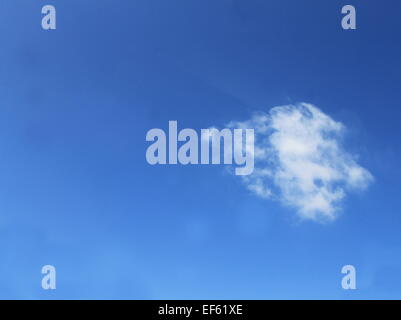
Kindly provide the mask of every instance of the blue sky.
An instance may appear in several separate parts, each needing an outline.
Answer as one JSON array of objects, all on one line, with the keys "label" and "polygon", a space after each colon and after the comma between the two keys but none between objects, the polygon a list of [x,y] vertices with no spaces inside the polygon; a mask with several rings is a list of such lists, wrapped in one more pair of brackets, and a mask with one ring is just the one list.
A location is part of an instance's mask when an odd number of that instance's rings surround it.
[{"label": "blue sky", "polygon": [[[379,1],[261,0],[177,1],[79,0],[1,0],[0,8],[0,298],[12,299],[395,299],[401,297],[401,224],[400,117],[401,85],[400,2],[396,0]],[[146,132],[152,128],[167,128],[168,120],[177,120],[179,126],[200,129],[249,119],[254,112],[303,101],[316,105],[325,113],[346,127],[345,146],[376,179],[367,190],[347,195],[337,220],[327,223],[300,220],[293,209],[271,200],[258,197],[247,190],[241,180],[227,172],[223,166],[150,166],[146,161]],[[357,31],[344,31],[341,27],[341,7],[351,3],[357,8]],[[41,267],[48,263],[57,268],[57,290],[47,292],[41,288]],[[57,8],[57,31],[41,30],[41,7],[51,3]],[[341,266],[353,264],[357,271],[357,290],[347,292],[341,288]]]}]

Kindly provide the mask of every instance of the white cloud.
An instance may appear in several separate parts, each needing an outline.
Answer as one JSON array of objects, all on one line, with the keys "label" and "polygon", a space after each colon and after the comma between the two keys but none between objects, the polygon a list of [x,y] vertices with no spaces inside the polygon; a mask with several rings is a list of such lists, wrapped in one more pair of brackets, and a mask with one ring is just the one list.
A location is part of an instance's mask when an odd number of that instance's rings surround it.
[{"label": "white cloud", "polygon": [[355,157],[345,151],[342,147],[340,141],[344,128],[343,124],[335,121],[316,107],[310,104],[303,103],[296,105],[281,106],[272,108],[268,114],[264,113],[255,114],[250,120],[243,122],[231,122],[230,127],[255,129],[255,169],[252,175],[242,178],[248,189],[260,197],[279,200],[286,205],[295,208],[301,218],[316,220],[334,220],[341,207],[341,202],[349,191],[365,189],[373,180],[373,176],[365,169],[356,163]]}]

